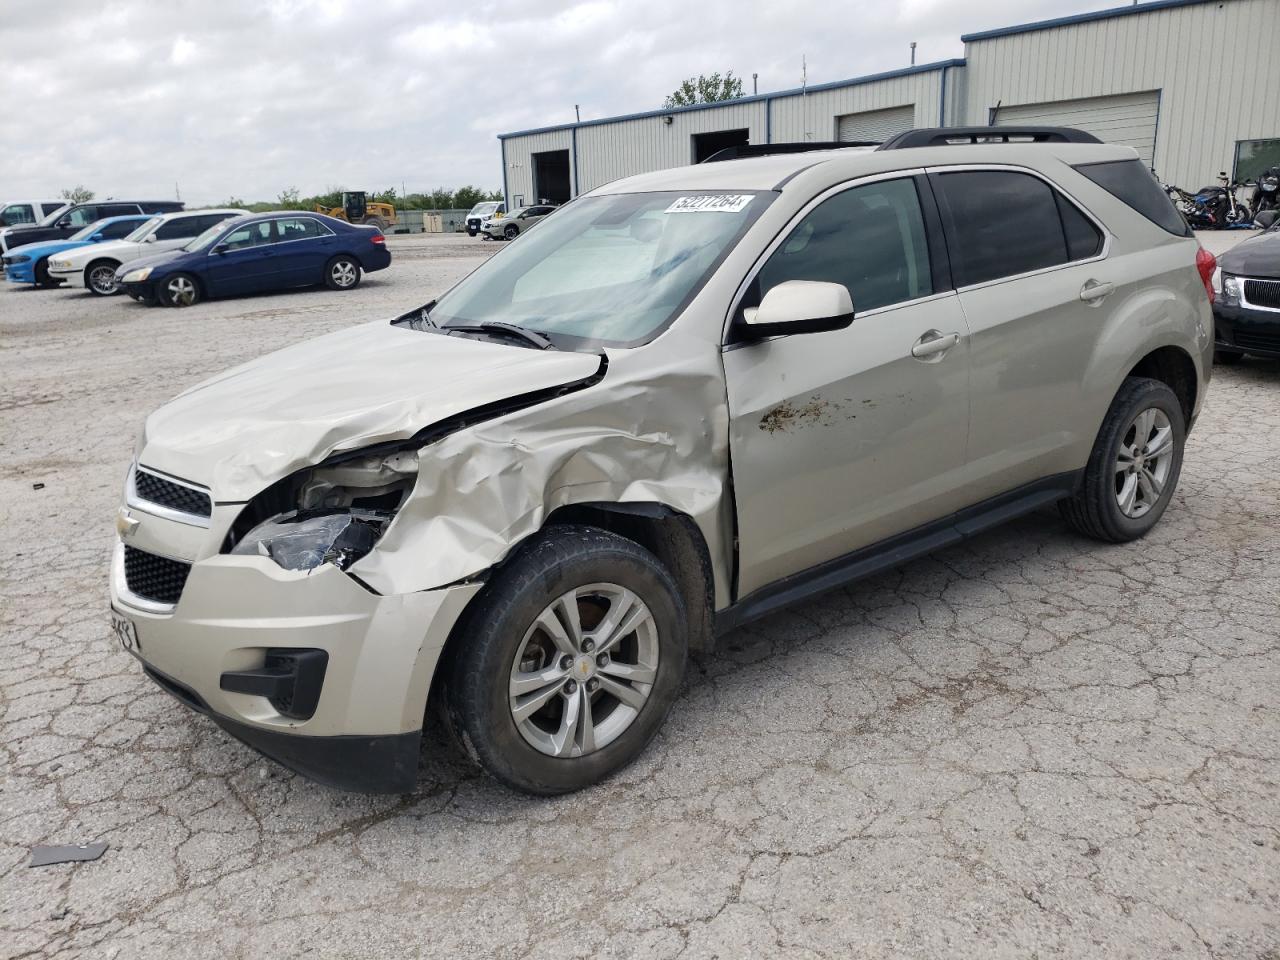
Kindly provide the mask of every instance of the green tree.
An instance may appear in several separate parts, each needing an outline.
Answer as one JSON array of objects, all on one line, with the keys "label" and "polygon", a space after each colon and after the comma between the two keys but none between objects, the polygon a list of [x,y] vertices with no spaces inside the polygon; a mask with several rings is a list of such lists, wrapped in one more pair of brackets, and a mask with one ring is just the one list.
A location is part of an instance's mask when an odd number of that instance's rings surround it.
[{"label": "green tree", "polygon": [[62,189],[61,194],[62,198],[72,203],[84,203],[92,200],[95,196],[94,191],[88,189],[78,183],[73,189]]},{"label": "green tree", "polygon": [[242,198],[231,196],[218,206],[225,208],[246,209],[249,207]]},{"label": "green tree", "polygon": [[394,208],[398,202],[398,195],[395,188],[391,188],[383,191],[371,193],[368,197],[368,202],[379,202],[391,204]]},{"label": "green tree", "polygon": [[500,191],[486,191],[470,185],[459,188],[455,193],[453,200],[454,208],[469,210],[478,203],[504,199]]},{"label": "green tree", "polygon": [[708,75],[700,75],[684,80],[680,85],[663,103],[663,107],[668,108],[732,100],[743,96],[743,82],[730,71],[723,76],[719,72]]},{"label": "green tree", "polygon": [[299,189],[294,185],[282,191],[277,198],[277,208],[282,209],[304,209]]}]

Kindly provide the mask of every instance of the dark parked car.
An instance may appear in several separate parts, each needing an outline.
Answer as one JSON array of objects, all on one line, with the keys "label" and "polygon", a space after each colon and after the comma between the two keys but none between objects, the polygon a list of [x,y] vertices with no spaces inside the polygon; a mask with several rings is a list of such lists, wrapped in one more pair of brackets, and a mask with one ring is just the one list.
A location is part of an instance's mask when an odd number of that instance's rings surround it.
[{"label": "dark parked car", "polygon": [[216,225],[179,250],[134,261],[117,270],[116,282],[137,301],[179,307],[192,305],[201,299],[323,284],[338,290],[352,289],[359,283],[362,273],[386,268],[392,260],[383,235],[376,227],[350,224],[324,215],[294,211],[243,216]]},{"label": "dark parked car", "polygon": [[1280,358],[1280,220],[1276,220],[1264,232],[1241,243],[1220,257],[1214,307],[1215,323],[1215,358],[1218,362],[1231,363],[1239,360],[1244,354]]},{"label": "dark parked car", "polygon": [[153,214],[184,210],[184,203],[177,201],[143,201],[110,200],[74,204],[52,214],[38,224],[0,229],[0,252],[5,252],[18,246],[69,237],[91,223],[105,218],[133,214]]}]

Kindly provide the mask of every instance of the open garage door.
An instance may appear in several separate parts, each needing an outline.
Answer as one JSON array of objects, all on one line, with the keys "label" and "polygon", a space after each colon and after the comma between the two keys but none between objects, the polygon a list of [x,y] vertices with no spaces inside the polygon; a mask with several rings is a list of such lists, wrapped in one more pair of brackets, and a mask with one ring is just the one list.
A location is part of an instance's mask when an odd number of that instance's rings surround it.
[{"label": "open garage door", "polygon": [[1153,162],[1158,110],[1158,94],[1155,90],[1138,93],[1036,104],[1008,105],[1000,107],[995,118],[996,125],[1047,125],[1077,128],[1093,134],[1105,142],[1133,147],[1146,166],[1150,167]]},{"label": "open garage door", "polygon": [[531,157],[533,166],[535,202],[559,204],[567,203],[571,199],[570,180],[570,163],[569,150],[565,149],[535,153]]},{"label": "open garage door", "polygon": [[913,129],[915,112],[914,104],[881,110],[860,112],[837,117],[837,137],[841,142],[856,141],[871,141],[882,142],[899,133]]}]

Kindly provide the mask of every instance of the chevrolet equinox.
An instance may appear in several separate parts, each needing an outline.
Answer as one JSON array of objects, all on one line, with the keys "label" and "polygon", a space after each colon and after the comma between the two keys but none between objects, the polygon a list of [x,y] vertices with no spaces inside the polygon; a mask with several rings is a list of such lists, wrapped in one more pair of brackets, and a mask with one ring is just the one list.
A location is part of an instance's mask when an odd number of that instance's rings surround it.
[{"label": "chevrolet equinox", "polygon": [[1069,129],[979,129],[912,130],[877,147],[743,146],[735,158],[630,177],[584,194],[431,302],[393,320],[364,324],[259,358],[187,390],[145,419],[127,477],[110,582],[113,633],[153,681],[254,748],[315,780],[351,789],[403,792],[414,787],[423,729],[449,728],[468,755],[501,782],[538,795],[571,791],[600,780],[638,756],[665,720],[689,656],[736,626],[1055,502],[1075,531],[1112,544],[1144,536],[1169,506],[1211,369],[1213,263],[1134,152]]}]

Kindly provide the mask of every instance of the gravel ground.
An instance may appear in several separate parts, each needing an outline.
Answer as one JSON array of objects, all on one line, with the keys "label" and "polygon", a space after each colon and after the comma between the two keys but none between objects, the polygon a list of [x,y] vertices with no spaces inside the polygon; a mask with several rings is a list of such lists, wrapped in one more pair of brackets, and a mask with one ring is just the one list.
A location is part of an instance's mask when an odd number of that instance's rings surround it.
[{"label": "gravel ground", "polygon": [[[421,304],[497,246],[463,238],[394,239],[395,265],[349,294],[312,291],[205,304],[188,312],[148,308],[71,291],[0,290],[0,517],[8,550],[0,558],[0,954],[9,957],[921,957],[1167,957],[1280,960],[1280,530],[1280,363],[1253,360],[1216,371],[1207,408],[1189,443],[1180,489],[1164,520],[1144,542],[1111,548],[1075,537],[1048,511],[733,634],[716,656],[695,665],[665,730],[638,763],[605,785],[563,799],[535,801],[495,787],[436,741],[426,744],[418,792],[392,799],[323,790],[264,761],[154,687],[108,636],[106,564],[124,469],[142,416],[179,390],[216,371],[285,344]],[[111,849],[95,863],[27,869],[31,845],[102,839]]]}]

